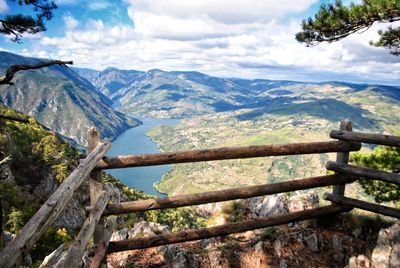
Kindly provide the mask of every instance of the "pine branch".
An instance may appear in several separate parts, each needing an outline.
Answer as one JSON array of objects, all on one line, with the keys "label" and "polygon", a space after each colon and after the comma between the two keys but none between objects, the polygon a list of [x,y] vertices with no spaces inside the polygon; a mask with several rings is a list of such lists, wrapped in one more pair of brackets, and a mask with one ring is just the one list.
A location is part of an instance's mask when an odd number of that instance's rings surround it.
[{"label": "pine branch", "polygon": [[[296,34],[297,41],[305,43],[309,47],[324,42],[332,42],[340,40],[352,34],[367,30],[376,22],[393,22],[400,21],[400,1],[384,0],[364,0],[359,4],[351,4],[345,7],[340,0],[337,0],[335,3],[321,6],[314,18],[309,18],[302,21],[302,31]],[[382,46],[392,49],[391,53],[395,55],[399,55],[399,33],[392,30],[390,34],[382,35],[382,39],[374,44],[376,46]]]},{"label": "pine branch", "polygon": [[39,69],[45,67],[56,65],[66,66],[66,64],[73,64],[73,61],[65,61],[55,60],[51,61],[30,65],[26,64],[22,64],[14,65],[10,66],[6,71],[6,76],[0,80],[0,85],[4,84],[13,85],[14,83],[10,81],[12,80],[16,72],[23,70]]}]

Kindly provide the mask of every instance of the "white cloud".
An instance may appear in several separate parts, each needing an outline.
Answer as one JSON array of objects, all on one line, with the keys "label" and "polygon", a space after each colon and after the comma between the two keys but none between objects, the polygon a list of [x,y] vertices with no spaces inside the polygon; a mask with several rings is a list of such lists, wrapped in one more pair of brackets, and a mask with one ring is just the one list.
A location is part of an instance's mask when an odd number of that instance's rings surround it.
[{"label": "white cloud", "polygon": [[76,28],[79,24],[79,22],[70,14],[63,16],[63,20],[65,25],[68,30]]},{"label": "white cloud", "polygon": [[136,12],[152,13],[177,18],[194,18],[206,16],[213,20],[226,24],[247,23],[262,20],[268,20],[272,18],[279,18],[291,12],[301,12],[306,10],[318,0],[282,0],[278,1],[274,0],[249,0],[245,1],[239,0],[192,0],[188,1],[176,0],[127,0],[130,5],[128,10],[130,15],[134,16]]},{"label": "white cloud", "polygon": [[308,9],[317,0],[283,0],[279,1],[271,0],[250,0],[246,1],[238,0],[192,0],[188,1],[172,0],[165,0],[161,1],[151,0],[128,0],[128,14],[135,23],[137,31],[153,37],[182,40],[189,40],[197,38],[205,38],[215,36],[223,36],[240,34],[254,30],[261,27],[263,23],[270,21],[274,19],[282,18],[291,13],[298,13]]},{"label": "white cloud", "polygon": [[107,0],[95,0],[97,1],[89,0],[57,0],[56,3],[58,5],[74,6],[79,5],[83,5],[92,10],[96,10],[95,11],[106,9],[112,6],[113,4]]},{"label": "white cloud", "polygon": [[87,3],[87,7],[90,9],[95,10],[101,10],[106,9],[112,6],[112,5],[109,1],[105,0],[98,0],[94,1],[90,1]]},{"label": "white cloud", "polygon": [[75,5],[79,3],[80,2],[82,1],[80,0],[57,0],[57,5]]},{"label": "white cloud", "polygon": [[[299,19],[287,19],[288,14],[303,11],[316,1],[262,1],[250,0],[244,5],[239,5],[245,1],[230,0],[228,6],[225,0],[218,1],[204,0],[179,1],[171,0],[156,1],[152,0],[129,0],[129,14],[134,20],[135,28],[125,25],[110,26],[101,20],[89,20],[86,25],[76,25],[64,19],[66,25],[71,23],[64,36],[59,38],[41,37],[40,44],[30,50],[31,56],[43,56],[74,61],[78,66],[99,69],[111,66],[127,69],[147,70],[154,68],[169,70],[194,70],[220,76],[256,78],[311,80],[319,79],[354,79],[365,82],[378,80],[395,83],[399,82],[399,58],[389,55],[387,50],[370,47],[367,41],[378,38],[375,30],[386,25],[375,25],[369,30],[361,34],[354,34],[339,42],[322,44],[308,48],[294,40],[294,36],[300,29]],[[277,17],[287,15],[285,20]]]},{"label": "white cloud", "polygon": [[0,0],[0,12],[5,12],[9,10],[9,8],[5,0]]}]

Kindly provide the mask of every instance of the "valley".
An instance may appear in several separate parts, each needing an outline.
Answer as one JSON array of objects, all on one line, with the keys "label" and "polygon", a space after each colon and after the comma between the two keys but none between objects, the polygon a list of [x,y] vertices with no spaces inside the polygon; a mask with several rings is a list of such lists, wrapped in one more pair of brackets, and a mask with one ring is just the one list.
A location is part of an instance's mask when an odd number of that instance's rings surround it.
[{"label": "valley", "polygon": [[[290,81],[278,81],[259,79],[220,78],[197,72],[165,71],[154,69],[149,71],[125,70],[110,67],[102,71],[74,68],[51,67],[38,71],[21,72],[16,78],[16,86],[1,87],[0,102],[36,117],[39,122],[81,145],[85,143],[86,129],[95,124],[104,136],[114,139],[121,133],[140,122],[128,116],[133,114],[158,119],[180,119],[179,124],[167,126],[156,125],[141,137],[146,139],[145,134],[153,140],[161,151],[173,151],[210,148],[329,140],[329,131],[337,128],[341,119],[347,118],[352,120],[355,131],[395,134],[400,132],[400,118],[392,115],[400,114],[400,89],[394,86],[353,84],[342,82],[311,83]],[[327,160],[333,159],[334,155],[310,155],[302,156],[278,157],[222,161],[174,165],[156,185],[157,190],[169,195],[184,194],[281,181],[291,178],[301,178],[326,174],[324,166]],[[2,52],[0,56],[15,63],[35,61],[39,60]],[[130,144],[121,144],[121,148],[129,148]],[[4,62],[0,67],[5,68]]]},{"label": "valley", "polygon": [[[21,112],[35,117],[40,123],[52,130],[74,141],[76,145],[85,146],[87,131],[91,126],[95,126],[99,128],[104,137],[114,139],[125,130],[141,123],[137,120],[133,119],[120,112],[116,111],[111,107],[112,101],[102,94],[87,80],[79,75],[70,68],[59,66],[51,66],[51,67],[35,70],[25,71],[17,73],[14,79],[14,85],[6,85],[0,87],[0,103],[1,103]],[[18,55],[0,51],[0,73],[4,73],[6,69],[13,64],[34,64],[40,62],[42,59],[29,58]]]},{"label": "valley", "polygon": [[[355,130],[360,131],[395,134],[400,132],[400,118],[392,115],[400,113],[400,93],[399,88],[390,86],[353,84],[341,82],[309,83],[288,81],[250,80],[231,78],[218,78],[195,72],[166,72],[159,70],[151,70],[147,72],[130,71],[107,68],[91,81],[111,99],[118,103],[121,111],[158,118],[183,118],[177,126],[159,126],[149,131],[148,135],[157,143],[163,152],[210,148],[329,140],[329,131],[338,128],[340,120],[347,118],[352,120]],[[170,195],[194,193],[227,188],[277,182],[293,178],[302,178],[326,174],[325,163],[329,160],[333,160],[335,155],[320,155],[278,157],[220,161],[173,165],[171,169],[156,186],[157,190]],[[364,194],[358,189],[350,189],[353,195]]]}]

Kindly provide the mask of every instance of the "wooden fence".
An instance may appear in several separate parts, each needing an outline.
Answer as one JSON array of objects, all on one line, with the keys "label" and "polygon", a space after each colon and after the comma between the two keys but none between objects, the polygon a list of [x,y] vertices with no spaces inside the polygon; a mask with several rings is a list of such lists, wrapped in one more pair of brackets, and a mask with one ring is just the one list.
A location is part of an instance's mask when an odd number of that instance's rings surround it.
[{"label": "wooden fence", "polygon": [[[333,141],[225,148],[168,153],[108,157],[104,156],[110,147],[110,142],[100,142],[99,133],[94,127],[88,131],[88,155],[42,206],[11,243],[0,252],[0,267],[14,267],[20,264],[41,236],[54,222],[64,209],[85,178],[89,177],[90,201],[88,216],[75,240],[69,247],[67,253],[62,256],[54,266],[59,267],[80,267],[83,255],[90,249],[92,255],[90,267],[100,267],[108,253],[144,248],[196,240],[284,224],[303,220],[316,218],[331,214],[349,211],[354,207],[394,217],[400,218],[400,210],[398,209],[345,197],[345,185],[361,178],[379,180],[400,184],[400,175],[372,169],[348,165],[349,152],[359,150],[362,142],[400,147],[400,138],[393,136],[352,132],[351,121],[341,121],[340,130],[331,131],[330,136],[339,141]],[[219,160],[286,155],[332,153],[337,152],[336,162],[328,162],[326,166],[328,170],[332,170],[336,174],[255,186],[162,198],[123,202],[119,204],[108,204],[110,194],[103,190],[101,179],[101,170],[108,169]],[[172,208],[261,196],[327,186],[334,185],[332,193],[325,193],[324,199],[331,201],[331,205],[302,211],[225,224],[208,228],[203,228],[153,236],[109,242],[116,225],[115,218],[106,216],[159,209]],[[88,244],[92,238],[95,246],[88,249]]]}]

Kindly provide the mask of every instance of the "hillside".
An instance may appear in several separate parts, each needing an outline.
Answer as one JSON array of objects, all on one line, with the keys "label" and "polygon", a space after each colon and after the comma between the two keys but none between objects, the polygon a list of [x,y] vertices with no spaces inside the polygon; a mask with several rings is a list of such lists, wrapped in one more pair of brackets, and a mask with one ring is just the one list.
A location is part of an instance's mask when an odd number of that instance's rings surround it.
[{"label": "hillside", "polygon": [[[265,113],[272,113],[277,114],[292,113],[297,110],[303,114],[312,113],[317,116],[331,116],[327,119],[337,118],[340,113],[345,113],[349,116],[356,115],[357,124],[363,127],[372,126],[372,122],[365,122],[373,117],[375,109],[387,117],[388,113],[382,105],[388,101],[394,104],[400,99],[400,88],[391,86],[351,84],[342,82],[310,83],[287,81],[277,81],[261,79],[250,80],[234,78],[219,78],[196,72],[182,72],[178,71],[168,72],[156,69],[145,72],[130,70],[119,70],[115,68],[108,68],[98,73],[96,78],[87,75],[87,70],[77,71],[88,78],[103,93],[120,106],[120,110],[130,114],[137,114],[161,118],[184,118],[227,111],[246,109],[254,110],[244,115],[249,120]],[[325,114],[324,110],[335,108],[334,115]]]},{"label": "hillside", "polygon": [[[0,248],[21,229],[47,199],[69,175],[76,167],[80,159],[85,157],[81,152],[72,147],[55,133],[44,128],[33,118],[19,113],[9,108],[0,105],[0,113],[7,115],[28,120],[23,123],[11,120],[0,119],[0,207],[1,213]],[[31,252],[30,256],[37,267],[36,261],[41,260],[61,244],[69,241],[77,234],[85,219],[85,208],[88,204],[88,182],[86,181],[77,191],[65,210],[56,221],[54,225],[47,231]],[[192,228],[203,226],[205,221],[202,215],[197,212],[192,208],[180,208],[160,211],[143,212],[119,217],[118,228],[122,229],[130,226],[139,220],[146,220],[166,225],[175,230],[183,228]],[[128,187],[115,178],[103,172],[103,180],[105,187],[112,195],[110,202],[117,202],[151,198],[153,197],[133,188]]]},{"label": "hillside", "polygon": [[[232,78],[219,78],[196,72],[167,72],[157,69],[144,72],[107,68],[91,81],[117,104],[121,111],[152,117],[183,118],[177,126],[157,127],[147,134],[158,144],[162,151],[172,151],[229,146],[241,146],[261,144],[315,141],[327,140],[330,130],[337,128],[340,120],[346,118],[352,120],[355,129],[359,131],[396,134],[400,132],[400,118],[392,114],[400,114],[400,88],[393,86],[354,84],[342,82],[309,83],[289,81],[276,81],[260,79],[251,80]],[[324,167],[326,160],[333,159],[334,155],[310,155],[302,156],[275,157],[260,159],[223,161],[174,165],[169,173],[157,185],[157,189],[170,195],[188,193],[280,181],[287,179],[319,175],[327,173]],[[353,189],[354,194],[361,194],[358,189]]]},{"label": "hillside", "polygon": [[[107,97],[97,91],[91,83],[69,68],[58,66],[52,66],[52,67],[29,71],[18,72],[14,79],[15,85],[9,86],[4,84],[0,88],[0,102],[21,112],[35,117],[39,122],[53,130],[73,140],[79,144],[84,145],[86,141],[86,134],[89,127],[93,125],[99,128],[104,137],[110,138],[114,138],[121,132],[130,127],[137,125],[139,122],[121,113],[116,111],[111,107],[112,103]],[[28,58],[5,52],[0,52],[0,73],[4,73],[6,68],[13,64],[33,64],[39,62],[40,59]]]}]

